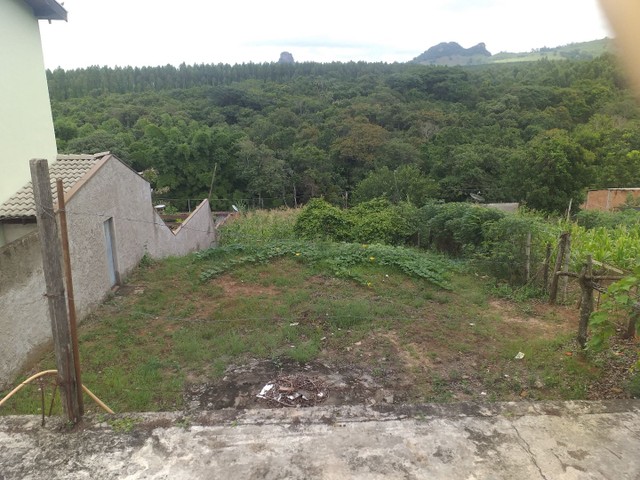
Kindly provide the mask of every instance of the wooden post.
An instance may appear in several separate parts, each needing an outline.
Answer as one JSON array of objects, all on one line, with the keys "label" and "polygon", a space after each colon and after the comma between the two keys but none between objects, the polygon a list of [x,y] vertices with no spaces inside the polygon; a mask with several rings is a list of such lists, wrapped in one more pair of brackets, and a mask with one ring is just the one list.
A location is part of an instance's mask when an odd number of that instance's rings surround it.
[{"label": "wooden post", "polygon": [[[571,235],[568,233],[565,245],[565,250],[563,263],[562,268],[562,272],[567,273],[569,270],[571,250]],[[569,277],[564,275],[561,280],[562,290],[562,302],[566,304],[568,293],[568,285]]]},{"label": "wooden post", "polygon": [[640,302],[638,302],[633,306],[631,315],[628,322],[627,327],[624,338],[629,339],[634,338],[636,334],[636,330],[638,322],[640,319]]},{"label": "wooden post", "polygon": [[213,188],[216,174],[218,164],[216,163],[215,163],[212,177],[209,194],[208,198],[209,204],[211,201],[212,192]]},{"label": "wooden post", "polygon": [[528,232],[526,237],[525,248],[525,282],[529,282],[530,278],[531,262],[531,246],[532,236],[531,232]]},{"label": "wooden post", "polygon": [[72,344],[65,300],[65,292],[61,260],[62,256],[58,234],[58,227],[54,213],[48,165],[45,159],[31,159],[30,166],[36,210],[37,224],[41,249],[47,297],[57,366],[57,382],[60,387],[60,395],[64,414],[69,422],[77,423],[81,418],[78,402],[78,385],[76,377],[72,349]]},{"label": "wooden post", "polygon": [[559,275],[562,265],[564,257],[567,237],[570,234],[567,232],[563,232],[560,237],[558,248],[558,252],[555,265],[552,276],[550,289],[549,296],[549,303],[554,304],[556,303],[558,287]]},{"label": "wooden post", "polygon": [[66,285],[69,322],[76,379],[78,387],[77,392],[80,415],[84,415],[84,409],[83,402],[79,348],[77,330],[77,323],[72,276],[68,235],[64,195],[63,180],[59,178],[56,180],[58,207],[58,214],[60,222],[61,240],[64,264],[65,281]]},{"label": "wooden post", "polygon": [[545,258],[543,268],[543,286],[545,293],[549,288],[549,269],[551,257],[551,251],[552,247],[550,243],[547,243],[546,248]]},{"label": "wooden post", "polygon": [[593,310],[593,289],[592,266],[592,258],[589,254],[579,277],[579,282],[582,292],[580,310],[579,326],[577,340],[583,349],[586,345],[589,319]]}]

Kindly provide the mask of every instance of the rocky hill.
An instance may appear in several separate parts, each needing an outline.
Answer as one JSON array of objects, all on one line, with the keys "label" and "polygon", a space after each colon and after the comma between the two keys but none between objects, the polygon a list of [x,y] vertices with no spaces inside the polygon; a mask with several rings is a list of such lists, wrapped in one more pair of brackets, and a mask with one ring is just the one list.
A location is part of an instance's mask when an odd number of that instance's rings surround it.
[{"label": "rocky hill", "polygon": [[443,65],[450,66],[475,65],[495,63],[503,63],[537,61],[543,58],[551,60],[573,59],[578,60],[588,60],[596,58],[604,53],[614,51],[612,39],[604,38],[604,39],[570,44],[551,48],[547,47],[533,49],[529,52],[512,53],[508,52],[502,52],[492,55],[486,48],[485,44],[481,43],[466,49],[455,42],[443,42],[432,47],[413,59],[410,63],[414,63],[426,65]]},{"label": "rocky hill", "polygon": [[488,63],[491,56],[484,43],[480,43],[470,48],[465,49],[456,42],[443,42],[430,48],[417,57],[412,60],[413,63],[428,65],[471,65]]}]

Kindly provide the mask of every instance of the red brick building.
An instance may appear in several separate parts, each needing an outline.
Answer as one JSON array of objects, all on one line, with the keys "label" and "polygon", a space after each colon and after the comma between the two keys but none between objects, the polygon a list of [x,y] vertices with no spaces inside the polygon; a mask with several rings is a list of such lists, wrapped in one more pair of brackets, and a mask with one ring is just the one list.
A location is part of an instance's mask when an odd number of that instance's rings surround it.
[{"label": "red brick building", "polygon": [[592,210],[611,211],[627,202],[629,195],[636,199],[640,198],[640,188],[608,188],[610,189],[594,190],[588,191],[586,202],[582,206],[583,209],[588,210]]}]

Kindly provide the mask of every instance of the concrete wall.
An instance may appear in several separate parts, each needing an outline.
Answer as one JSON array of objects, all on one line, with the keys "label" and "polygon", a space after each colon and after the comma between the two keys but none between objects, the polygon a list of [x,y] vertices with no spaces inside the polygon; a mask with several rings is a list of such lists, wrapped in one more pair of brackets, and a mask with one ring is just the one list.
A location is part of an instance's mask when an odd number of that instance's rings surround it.
[{"label": "concrete wall", "polygon": [[37,224],[35,223],[15,224],[8,223],[4,224],[0,224],[0,228],[2,231],[0,234],[0,239],[3,239],[0,242],[0,246],[17,240],[27,235],[28,234],[37,230]]},{"label": "concrete wall", "polygon": [[0,76],[0,164],[2,171],[0,178],[0,204],[6,200],[26,183],[30,180],[29,159],[34,158],[45,158],[51,161],[55,160],[57,151],[51,110],[40,39],[39,26],[30,7],[22,0],[1,0],[0,5],[0,64],[2,68]]},{"label": "concrete wall", "polygon": [[0,388],[8,384],[19,370],[23,368],[33,355],[39,353],[40,348],[51,340],[51,331],[47,302],[44,296],[45,286],[39,240],[37,231],[29,235],[0,248]]},{"label": "concrete wall", "polygon": [[635,199],[640,198],[640,189],[606,189],[604,190],[592,190],[588,192],[586,201],[582,208],[586,210],[592,210],[611,211],[624,204],[627,200],[628,195],[631,194]]},{"label": "concrete wall", "polygon": [[[145,253],[155,258],[178,256],[211,246],[215,239],[215,230],[208,202],[201,203],[176,232],[172,232],[157,214],[151,203],[151,191],[149,183],[113,157],[109,157],[95,167],[88,179],[80,182],[65,195],[75,300],[79,320],[83,318],[111,292],[107,260],[104,224],[109,218],[113,219],[116,255],[119,277],[124,279],[136,267]],[[51,334],[47,303],[42,295],[45,290],[38,239],[36,233],[0,248],[0,387],[9,383],[32,356],[50,342]]]}]

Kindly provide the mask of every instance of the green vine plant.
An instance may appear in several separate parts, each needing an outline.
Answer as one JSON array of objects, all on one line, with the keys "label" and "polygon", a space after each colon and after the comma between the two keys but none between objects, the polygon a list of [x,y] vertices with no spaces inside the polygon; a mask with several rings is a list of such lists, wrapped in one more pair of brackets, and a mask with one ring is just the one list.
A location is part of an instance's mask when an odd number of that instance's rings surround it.
[{"label": "green vine plant", "polygon": [[[631,274],[610,285],[599,310],[593,313],[590,318],[591,335],[587,346],[596,351],[603,349],[607,344],[609,339],[615,334],[621,319],[627,319],[628,322],[624,329],[627,336],[632,336],[640,331],[640,322],[636,321],[640,313],[640,265],[638,265]],[[635,368],[640,367],[639,361]]]}]

